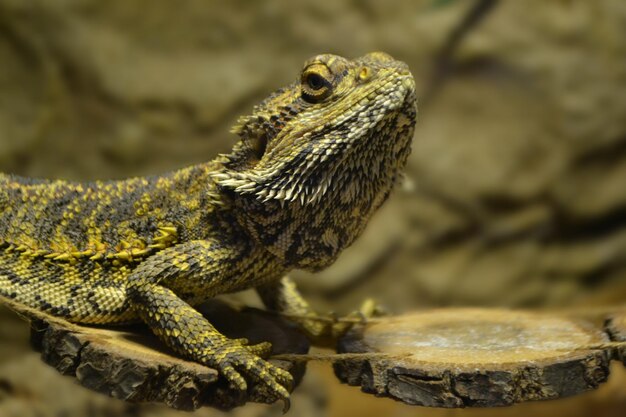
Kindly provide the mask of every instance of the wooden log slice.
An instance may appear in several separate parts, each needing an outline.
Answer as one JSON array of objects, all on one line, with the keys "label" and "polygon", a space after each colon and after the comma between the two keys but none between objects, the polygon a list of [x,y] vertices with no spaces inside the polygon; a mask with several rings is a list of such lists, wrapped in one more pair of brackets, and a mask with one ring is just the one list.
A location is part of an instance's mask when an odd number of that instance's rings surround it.
[{"label": "wooden log slice", "polygon": [[[31,320],[31,340],[34,347],[42,353],[43,360],[65,375],[75,377],[83,386],[122,400],[136,402],[162,402],[175,409],[193,410],[205,405],[227,410],[247,402],[274,403],[277,399],[260,386],[253,386],[243,393],[231,389],[223,378],[219,378],[216,370],[178,357],[167,349],[146,327],[141,325],[112,328],[103,328],[78,325],[19,306],[7,300],[2,300],[11,307]],[[258,310],[250,309],[239,311],[215,300],[199,309],[220,331],[232,338],[248,338],[252,344],[269,340],[273,345],[273,353],[307,353],[309,344],[305,337],[286,321]],[[276,365],[288,371],[293,375],[297,386],[304,373],[306,364],[280,360],[270,360]]]},{"label": "wooden log slice", "polygon": [[374,322],[353,328],[339,343],[339,351],[345,353],[373,353],[363,359],[343,360],[335,363],[335,372],[342,381],[362,388],[366,392],[395,399],[413,405],[451,408],[504,406],[524,401],[554,399],[572,395],[595,388],[608,377],[609,353],[605,350],[584,347],[606,343],[609,339],[605,333],[585,323],[565,318],[507,310],[465,309],[447,309],[413,313]]},{"label": "wooden log slice", "polygon": [[[608,319],[606,323],[606,329],[610,336],[612,341],[626,343],[626,313],[621,313],[619,314],[615,314]],[[616,357],[623,362],[624,365],[626,365],[626,346],[621,346],[616,349]]]}]

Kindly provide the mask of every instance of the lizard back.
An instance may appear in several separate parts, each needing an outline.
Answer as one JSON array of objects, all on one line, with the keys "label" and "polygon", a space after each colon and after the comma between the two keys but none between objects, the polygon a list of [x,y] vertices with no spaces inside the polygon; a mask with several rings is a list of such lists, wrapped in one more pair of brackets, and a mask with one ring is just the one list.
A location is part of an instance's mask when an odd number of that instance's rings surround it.
[{"label": "lizard back", "polygon": [[[214,165],[202,164],[159,176],[114,181],[82,183],[62,181],[36,180],[0,173],[0,294],[35,308],[80,322],[113,322],[128,321],[134,317],[126,307],[125,280],[137,262],[160,250],[184,241],[200,237],[197,232],[210,229],[212,205],[208,176]],[[200,222],[207,223],[198,228]]]}]

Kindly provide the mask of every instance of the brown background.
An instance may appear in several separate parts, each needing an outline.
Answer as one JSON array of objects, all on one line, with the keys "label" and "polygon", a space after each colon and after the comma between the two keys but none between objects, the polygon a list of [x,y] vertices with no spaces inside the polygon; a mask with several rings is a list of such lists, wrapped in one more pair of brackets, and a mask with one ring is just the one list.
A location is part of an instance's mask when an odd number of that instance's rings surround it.
[{"label": "brown background", "polygon": [[[420,99],[418,121],[407,180],[375,218],[364,236],[332,267],[313,279],[306,273],[295,274],[303,290],[321,311],[347,312],[371,295],[396,313],[417,307],[462,305],[583,308],[618,304],[626,301],[626,4],[623,0],[515,1],[424,0],[420,1],[256,1],[0,0],[0,170],[29,176],[74,179],[118,178],[159,172],[210,159],[233,146],[228,127],[269,92],[295,79],[304,59],[324,51],[354,57],[379,49],[409,63],[416,80]],[[158,406],[132,406],[93,394],[42,365],[27,345],[27,325],[3,309],[0,315],[0,416],[44,416],[183,415]],[[573,399],[492,410],[434,410],[414,408],[367,396],[335,382],[328,364],[311,365],[305,384],[295,393],[292,415],[315,416],[380,415],[470,416],[523,415],[618,416],[626,409],[626,375],[616,366],[609,383],[597,392]],[[232,412],[237,416],[278,415],[278,409],[252,405]],[[200,417],[220,414],[212,410],[200,410]],[[253,303],[254,296],[241,296]]]}]

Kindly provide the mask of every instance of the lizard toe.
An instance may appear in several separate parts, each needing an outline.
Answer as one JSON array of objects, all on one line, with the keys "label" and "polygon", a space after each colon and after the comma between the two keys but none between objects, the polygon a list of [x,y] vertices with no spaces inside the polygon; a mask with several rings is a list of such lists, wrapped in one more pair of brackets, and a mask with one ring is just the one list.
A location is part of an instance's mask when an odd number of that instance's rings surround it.
[{"label": "lizard toe", "polygon": [[245,392],[247,389],[247,385],[246,381],[239,372],[238,373],[232,365],[225,365],[219,370],[229,383],[232,388],[238,391]]},{"label": "lizard toe", "polygon": [[269,371],[274,378],[283,386],[287,388],[290,392],[293,387],[294,382],[293,377],[289,372],[283,369],[276,366],[271,365]]},{"label": "lizard toe", "polygon": [[272,344],[268,342],[264,342],[253,345],[249,345],[245,348],[251,353],[258,356],[265,358],[269,356],[271,352],[272,346]]},{"label": "lizard toe", "polygon": [[282,401],[285,405],[285,409],[289,409],[289,399],[290,395],[289,391],[293,386],[293,377],[286,371],[276,366],[257,356],[248,353],[239,356],[234,362],[234,366],[245,376],[261,386],[270,396]]},{"label": "lizard toe", "polygon": [[246,391],[252,382],[267,393],[268,397],[283,401],[288,410],[290,391],[294,385],[292,375],[288,372],[265,360],[253,352],[268,354],[272,344],[266,342],[250,346],[245,346],[231,341],[222,347],[221,352],[215,355],[214,363],[233,388],[240,391]]}]

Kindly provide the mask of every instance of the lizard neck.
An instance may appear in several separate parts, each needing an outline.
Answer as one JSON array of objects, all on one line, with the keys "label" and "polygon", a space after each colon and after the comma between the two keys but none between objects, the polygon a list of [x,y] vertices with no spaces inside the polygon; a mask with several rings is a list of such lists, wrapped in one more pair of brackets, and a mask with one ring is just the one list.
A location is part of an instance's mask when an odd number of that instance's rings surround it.
[{"label": "lizard neck", "polygon": [[[404,166],[410,147],[410,142],[403,142],[404,149],[396,153],[379,152],[362,158],[349,158],[332,173],[333,182],[321,197],[311,202],[303,202],[299,199],[288,201],[272,199],[265,201],[249,194],[238,194],[233,197],[234,212],[238,220],[257,242],[283,262],[287,267],[306,269],[316,271],[331,265],[343,250],[352,244],[355,239],[362,233],[369,219],[388,197]],[[364,153],[368,152],[365,147],[360,152]]]}]

